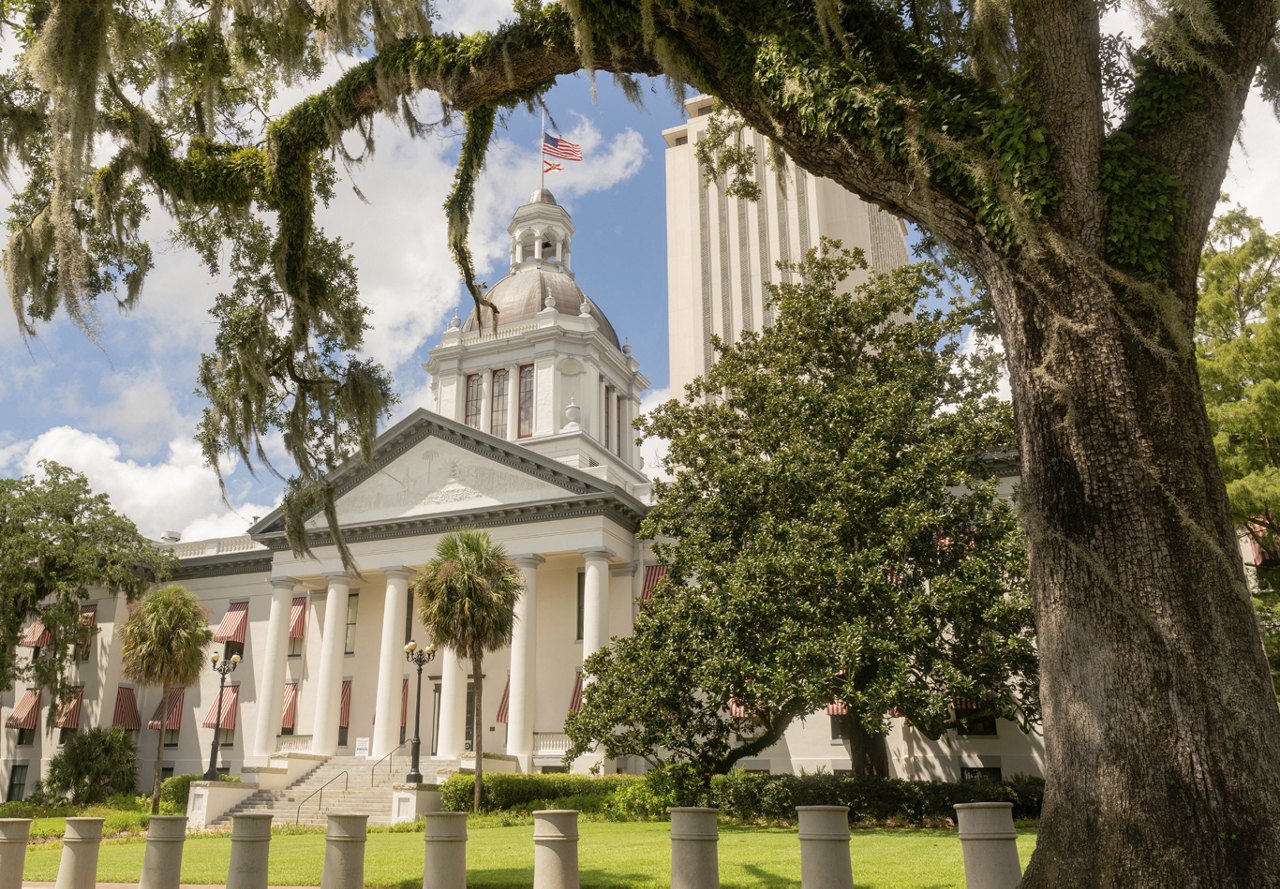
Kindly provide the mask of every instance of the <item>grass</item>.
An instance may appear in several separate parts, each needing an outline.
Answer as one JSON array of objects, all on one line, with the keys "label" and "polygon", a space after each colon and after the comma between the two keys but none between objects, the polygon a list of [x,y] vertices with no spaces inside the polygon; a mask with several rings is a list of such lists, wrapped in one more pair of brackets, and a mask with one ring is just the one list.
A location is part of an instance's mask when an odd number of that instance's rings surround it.
[{"label": "grass", "polygon": [[[965,885],[960,844],[954,830],[855,830],[851,843],[854,874],[858,889],[898,887],[938,889]],[[585,821],[580,823],[579,862],[583,887],[668,887],[671,849],[668,823],[626,823]],[[794,886],[799,884],[799,845],[795,829],[720,826],[719,858],[722,887]],[[528,887],[532,885],[533,846],[531,825],[489,826],[483,821],[470,825],[467,853],[469,887]],[[421,832],[370,832],[366,849],[365,884],[370,887],[421,887],[424,846]],[[272,885],[319,886],[326,840],[321,832],[276,834],[271,844],[269,881]],[[185,845],[182,875],[183,883],[226,883],[231,841],[225,836],[205,835],[189,837]],[[100,852],[98,879],[103,882],[138,882],[145,844],[137,838],[105,841]],[[32,881],[54,881],[62,848],[58,842],[29,846],[24,877]],[[1019,830],[1019,850],[1024,866],[1035,845],[1035,830]]]}]

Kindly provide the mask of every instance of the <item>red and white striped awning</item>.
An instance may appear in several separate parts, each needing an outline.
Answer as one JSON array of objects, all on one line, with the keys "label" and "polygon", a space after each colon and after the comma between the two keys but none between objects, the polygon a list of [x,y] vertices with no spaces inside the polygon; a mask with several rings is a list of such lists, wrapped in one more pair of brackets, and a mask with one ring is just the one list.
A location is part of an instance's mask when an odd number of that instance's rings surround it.
[{"label": "red and white striped awning", "polygon": [[836,700],[826,706],[826,714],[833,716],[840,716],[847,715],[848,711],[847,706],[842,702]]},{"label": "red and white striped awning", "polygon": [[182,723],[183,706],[185,695],[185,688],[173,688],[170,692],[166,700],[160,702],[148,723],[148,728],[155,730],[161,729],[163,720],[163,728],[167,731],[179,731]]},{"label": "red and white striped awning", "polygon": [[641,601],[647,601],[652,598],[654,589],[657,585],[668,573],[668,566],[659,564],[659,565],[646,566],[641,593]]},{"label": "red and white striped awning", "polygon": [[305,595],[292,598],[289,631],[289,638],[303,638],[305,633],[306,607],[309,599]]},{"label": "red and white striped awning", "polygon": [[507,679],[496,716],[496,723],[501,724],[508,724],[510,689],[510,675],[509,673]]},{"label": "red and white striped awning", "polygon": [[748,713],[744,705],[738,703],[735,698],[730,697],[728,706],[731,717],[738,718],[746,718]]},{"label": "red and white striped awning", "polygon": [[248,602],[239,602],[230,604],[227,612],[213,636],[215,642],[223,642],[232,641],[243,644],[246,638],[248,607]]},{"label": "red and white striped awning", "polygon": [[87,604],[82,606],[81,611],[81,621],[85,626],[92,627],[96,627],[97,604]]},{"label": "red and white striped awning", "polygon": [[[224,687],[221,691],[221,729],[235,730],[237,722],[237,709],[239,690],[238,685]],[[216,695],[201,725],[205,728],[214,728],[218,723],[219,701]]]},{"label": "red and white striped awning", "polygon": [[407,719],[409,700],[409,689],[410,677],[404,676],[402,684],[402,705],[400,725],[404,728],[407,724]]},{"label": "red and white striped awning", "polygon": [[136,731],[140,729],[141,724],[135,692],[133,688],[122,686],[118,688],[112,724],[112,728],[120,728],[126,731]]},{"label": "red and white striped awning", "polygon": [[569,713],[577,713],[581,710],[583,698],[583,673],[579,670],[577,673],[569,707]]},{"label": "red and white striped awning", "polygon": [[281,724],[283,728],[293,729],[295,727],[297,710],[297,697],[298,683],[286,683],[284,687]]},{"label": "red and white striped awning", "polygon": [[6,722],[6,727],[11,728],[32,730],[36,728],[38,724],[40,705],[40,691],[36,689],[31,689],[25,692]]},{"label": "red and white striped awning", "polygon": [[20,646],[32,648],[42,648],[47,646],[51,642],[51,637],[49,632],[40,619],[36,619],[27,629],[19,643]]},{"label": "red and white striped awning", "polygon": [[55,720],[55,728],[78,729],[83,701],[84,689],[81,685],[73,698],[61,706]]},{"label": "red and white striped awning", "polygon": [[352,679],[343,680],[340,703],[339,727],[349,727],[350,723],[351,698],[352,694]]}]

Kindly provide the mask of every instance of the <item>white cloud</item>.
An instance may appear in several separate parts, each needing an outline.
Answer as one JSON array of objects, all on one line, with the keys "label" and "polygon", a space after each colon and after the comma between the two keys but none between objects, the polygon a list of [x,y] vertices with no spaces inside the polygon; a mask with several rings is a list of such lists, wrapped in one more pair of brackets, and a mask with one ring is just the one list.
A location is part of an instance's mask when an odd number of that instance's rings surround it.
[{"label": "white cloud", "polygon": [[445,0],[436,6],[440,19],[436,31],[441,32],[454,31],[461,33],[493,29],[497,24],[514,17],[512,0]]},{"label": "white cloud", "polygon": [[[49,430],[25,445],[22,454],[9,454],[7,462],[26,474],[36,474],[40,459],[54,460],[84,474],[95,492],[108,494],[114,508],[133,519],[143,534],[157,538],[163,530],[182,530],[185,537],[212,530],[227,535],[244,532],[252,515],[264,515],[273,507],[243,502],[230,509],[223,503],[214,473],[205,466],[196,443],[178,437],[169,443],[166,461],[155,463],[142,463],[123,458],[120,447],[114,440],[62,425]],[[0,461],[4,461],[12,446],[0,452]]]},{"label": "white cloud", "polygon": [[1233,203],[1241,203],[1251,214],[1261,217],[1270,232],[1280,232],[1280,166],[1276,162],[1276,148],[1280,143],[1280,122],[1270,106],[1255,89],[1248,97],[1241,129],[1233,149],[1227,176],[1223,184],[1223,191],[1227,193]]},{"label": "white cloud", "polygon": [[[669,451],[669,443],[666,439],[651,436],[644,438],[640,449],[643,462],[643,471],[652,479],[669,479],[671,475],[663,470],[662,463]],[[672,396],[670,388],[654,388],[643,393],[639,409],[640,415],[646,415],[658,406],[670,400]]]}]

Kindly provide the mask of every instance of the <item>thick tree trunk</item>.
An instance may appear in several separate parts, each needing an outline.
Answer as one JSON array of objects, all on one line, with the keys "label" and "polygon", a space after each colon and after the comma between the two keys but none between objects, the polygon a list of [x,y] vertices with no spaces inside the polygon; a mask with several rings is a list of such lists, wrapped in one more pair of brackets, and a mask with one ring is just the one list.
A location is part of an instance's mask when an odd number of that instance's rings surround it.
[{"label": "thick tree trunk", "polygon": [[1019,502],[1029,536],[1031,583],[1037,612],[1048,783],[1038,845],[1022,885],[1029,887],[1255,887],[1280,885],[1280,719],[1210,438],[1189,332],[1194,293],[1156,294],[1125,290],[1072,264],[1016,268],[994,260],[985,269],[1005,333],[1023,463]]},{"label": "thick tree trunk", "polygon": [[482,657],[473,657],[473,669],[475,692],[473,719],[473,730],[475,765],[473,811],[479,813],[481,808],[483,769],[483,749],[482,688],[483,683],[482,672]]},{"label": "thick tree trunk", "polygon": [[888,777],[888,754],[885,734],[872,734],[866,731],[860,720],[851,712],[844,717],[847,723],[850,749],[851,770],[855,776],[866,776],[884,778]]}]

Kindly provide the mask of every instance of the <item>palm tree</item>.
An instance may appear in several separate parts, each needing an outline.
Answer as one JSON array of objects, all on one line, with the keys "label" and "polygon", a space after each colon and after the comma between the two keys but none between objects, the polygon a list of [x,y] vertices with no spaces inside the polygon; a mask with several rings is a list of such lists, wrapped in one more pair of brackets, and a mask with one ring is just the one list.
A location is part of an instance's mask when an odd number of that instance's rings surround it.
[{"label": "palm tree", "polygon": [[207,615],[194,595],[178,584],[170,584],[151,591],[133,608],[123,628],[122,666],[125,677],[142,685],[158,685],[163,689],[161,723],[157,735],[151,814],[158,814],[163,760],[164,727],[167,722],[169,697],[172,689],[186,687],[196,682],[205,663],[205,652],[212,638]]},{"label": "palm tree", "polygon": [[475,690],[473,735],[475,743],[475,775],[473,809],[478,812],[480,808],[483,766],[482,702],[483,698],[482,660],[485,653],[497,650],[511,643],[514,625],[514,607],[523,587],[522,574],[501,545],[495,544],[487,533],[473,530],[462,530],[446,535],[439,544],[435,555],[414,582],[413,591],[418,600],[421,619],[437,645],[445,646],[471,661]]}]

